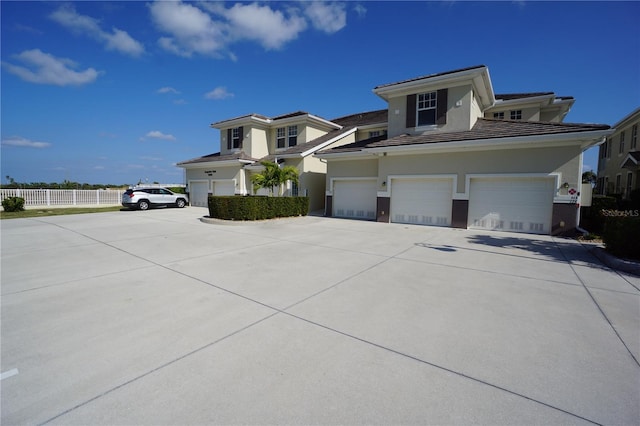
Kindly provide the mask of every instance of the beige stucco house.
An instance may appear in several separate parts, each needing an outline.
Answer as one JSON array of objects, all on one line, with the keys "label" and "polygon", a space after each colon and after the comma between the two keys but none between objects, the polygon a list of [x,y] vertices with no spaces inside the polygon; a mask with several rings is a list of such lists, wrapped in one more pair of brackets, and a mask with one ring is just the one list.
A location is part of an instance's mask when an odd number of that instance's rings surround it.
[{"label": "beige stucco house", "polygon": [[358,140],[353,143],[321,150],[314,155],[327,161],[325,214],[329,216],[401,223],[545,234],[558,234],[573,231],[578,222],[582,168],[582,152],[601,143],[612,133],[608,125],[562,123],[574,100],[570,97],[557,97],[553,92],[495,95],[487,66],[476,66],[378,86],[372,91],[387,102],[387,132],[364,138],[364,132],[357,131]]},{"label": "beige stucco house", "polygon": [[306,112],[301,111],[271,118],[256,114],[252,114],[213,123],[211,127],[220,130],[221,151],[176,164],[185,169],[187,187],[192,205],[207,206],[207,194],[222,195],[247,195],[254,194],[251,176],[263,169],[260,161],[269,161],[296,167],[300,174],[299,183],[295,185],[289,182],[283,190],[286,195],[306,195],[310,197],[310,210],[322,209],[324,205],[326,169],[326,163],[312,155],[319,150],[355,142],[357,128],[353,126],[343,126]]},{"label": "beige stucco house", "polygon": [[640,153],[638,145],[638,129],[640,122],[640,107],[632,112],[614,125],[615,131],[609,136],[604,144],[600,145],[597,176],[596,192],[602,195],[619,195],[623,198],[628,198],[633,190],[640,188]]}]

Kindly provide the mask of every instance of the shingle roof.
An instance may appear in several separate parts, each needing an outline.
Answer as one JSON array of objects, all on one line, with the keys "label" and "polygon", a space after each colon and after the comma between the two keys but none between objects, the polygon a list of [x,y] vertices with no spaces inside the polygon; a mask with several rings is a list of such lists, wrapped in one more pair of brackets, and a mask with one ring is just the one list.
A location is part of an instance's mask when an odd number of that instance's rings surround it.
[{"label": "shingle roof", "polygon": [[248,114],[232,118],[226,119],[212,123],[211,126],[213,126],[232,121],[240,119],[253,117],[258,118],[264,120],[269,120],[269,117],[264,116],[264,115],[253,113],[249,114]]},{"label": "shingle roof", "polygon": [[260,159],[260,161],[274,161],[275,158],[295,154],[300,154],[310,150],[334,138],[336,138],[343,134],[347,133],[355,128],[355,126],[351,126],[347,127],[344,127],[340,129],[329,132],[326,134],[311,141],[294,146],[282,151],[280,151],[276,154],[269,155]]},{"label": "shingle roof", "polygon": [[589,124],[542,122],[534,122],[511,120],[499,120],[480,118],[470,131],[431,133],[419,135],[404,134],[388,139],[360,141],[356,143],[321,151],[325,153],[333,153],[357,151],[364,148],[373,148],[441,143],[471,140],[490,139],[557,134],[575,133],[599,130],[607,130],[611,126],[600,124]]},{"label": "shingle roof", "polygon": [[397,82],[380,85],[375,87],[374,90],[377,89],[406,83],[423,79],[437,77],[475,69],[481,68],[485,68],[485,65],[476,65],[478,66],[473,66],[460,69],[443,72],[417,77]]},{"label": "shingle roof", "polygon": [[505,100],[509,100],[541,96],[549,95],[553,95],[555,92],[533,92],[529,93],[520,93],[498,94],[494,95],[496,99]]},{"label": "shingle roof", "polygon": [[361,126],[375,124],[379,124],[386,123],[388,119],[388,110],[386,109],[364,112],[341,117],[330,120],[332,122],[342,126]]},{"label": "shingle roof", "polygon": [[310,113],[303,111],[297,111],[291,113],[285,114],[278,116],[272,118],[272,120],[276,120],[281,119],[293,117],[302,115],[306,115]]},{"label": "shingle roof", "polygon": [[192,159],[177,163],[178,166],[182,165],[191,164],[211,162],[231,161],[235,160],[240,161],[240,160],[251,161],[258,161],[260,160],[251,157],[242,152],[231,154],[227,154],[223,155],[219,152],[215,153]]}]

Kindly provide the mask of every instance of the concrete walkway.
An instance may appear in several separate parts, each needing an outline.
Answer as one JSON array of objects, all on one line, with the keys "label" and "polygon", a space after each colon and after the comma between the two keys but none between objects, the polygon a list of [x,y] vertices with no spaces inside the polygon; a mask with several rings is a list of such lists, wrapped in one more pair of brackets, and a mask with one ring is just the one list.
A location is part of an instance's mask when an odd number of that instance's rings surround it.
[{"label": "concrete walkway", "polygon": [[35,424],[421,424],[640,424],[640,278],[609,269],[575,241],[549,237],[308,217],[235,225],[201,223],[206,208],[130,211],[1,221],[1,424]]}]

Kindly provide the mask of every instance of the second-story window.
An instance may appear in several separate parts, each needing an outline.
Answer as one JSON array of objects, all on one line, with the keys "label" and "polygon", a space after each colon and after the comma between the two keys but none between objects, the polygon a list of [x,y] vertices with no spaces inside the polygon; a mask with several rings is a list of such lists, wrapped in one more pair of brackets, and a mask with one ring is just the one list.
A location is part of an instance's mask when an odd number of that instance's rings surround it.
[{"label": "second-story window", "polygon": [[297,126],[288,126],[288,146],[291,147],[297,145],[297,137],[298,135]]},{"label": "second-story window", "polygon": [[632,127],[631,144],[630,149],[633,150],[635,150],[637,146],[638,130],[638,125],[636,124]]},{"label": "second-story window", "polygon": [[277,145],[276,143],[277,148],[285,148],[286,144],[286,137],[285,130],[287,130],[283,127],[279,128],[277,128],[276,133],[276,139]]},{"label": "second-story window", "polygon": [[495,112],[497,113],[493,113],[493,118],[496,119],[500,119],[500,120],[504,119],[504,112]]},{"label": "second-story window", "polygon": [[238,128],[233,128],[232,131],[232,147],[235,149],[240,148],[240,129]]},{"label": "second-story window", "polygon": [[511,111],[510,112],[510,119],[513,120],[521,120],[522,118],[522,110],[513,110]]},{"label": "second-story window", "polygon": [[437,96],[437,92],[430,92],[417,95],[417,126],[432,125],[436,124],[436,116]]},{"label": "second-story window", "polygon": [[623,154],[624,153],[625,145],[625,133],[624,131],[620,134],[619,153],[619,154]]}]

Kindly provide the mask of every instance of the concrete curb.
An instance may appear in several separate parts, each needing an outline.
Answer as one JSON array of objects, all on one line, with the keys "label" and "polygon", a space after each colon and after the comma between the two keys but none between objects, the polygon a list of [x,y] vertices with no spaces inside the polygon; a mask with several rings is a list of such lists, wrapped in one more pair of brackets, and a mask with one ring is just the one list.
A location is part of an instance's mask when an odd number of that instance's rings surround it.
[{"label": "concrete curb", "polygon": [[298,216],[277,218],[264,220],[258,220],[250,221],[252,220],[245,221],[237,220],[239,221],[231,220],[226,220],[222,219],[212,218],[208,216],[202,216],[199,220],[204,223],[208,224],[219,225],[239,226],[256,225],[271,223],[288,220],[297,219],[305,216]]},{"label": "concrete curb", "polygon": [[621,259],[614,256],[607,252],[602,246],[596,246],[589,249],[590,252],[606,265],[611,268],[617,270],[629,273],[640,277],[640,262],[629,260]]}]

